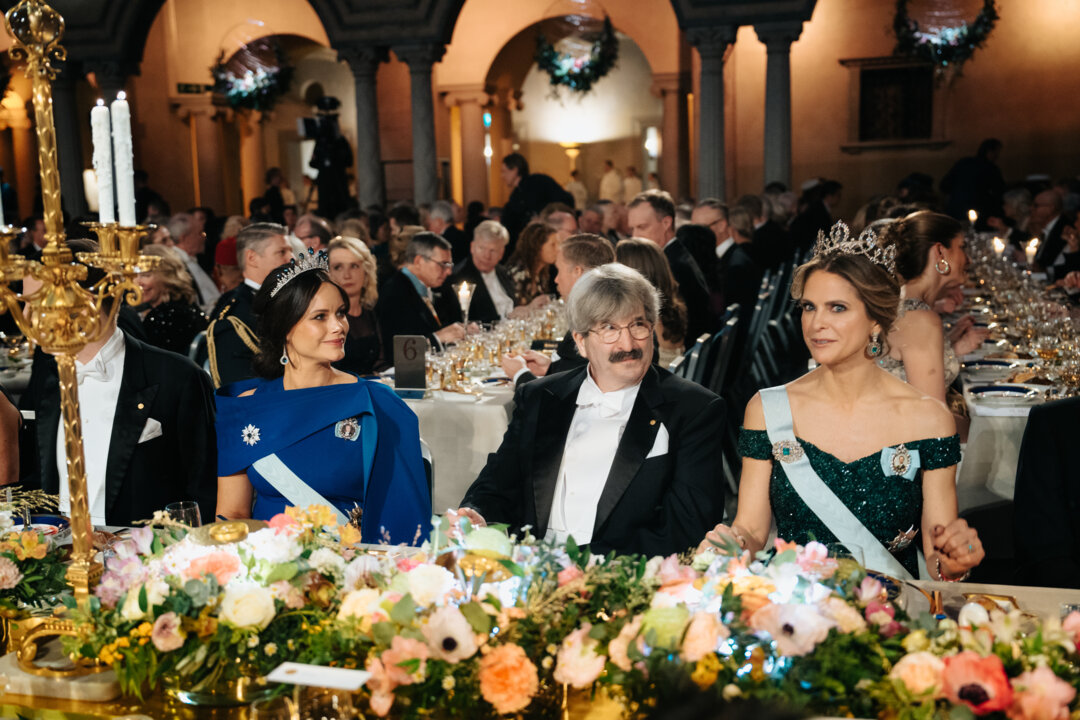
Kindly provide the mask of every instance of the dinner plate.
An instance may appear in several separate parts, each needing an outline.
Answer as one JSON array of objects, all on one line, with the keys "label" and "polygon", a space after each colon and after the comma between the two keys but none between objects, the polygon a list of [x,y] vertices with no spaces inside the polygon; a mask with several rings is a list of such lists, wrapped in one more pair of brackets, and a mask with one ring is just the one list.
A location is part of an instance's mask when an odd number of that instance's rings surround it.
[{"label": "dinner plate", "polygon": [[994,359],[983,358],[962,362],[962,369],[971,380],[985,382],[1004,378],[1011,374],[1015,369],[1023,367],[1033,367],[1037,365],[1033,362],[1024,360]]},{"label": "dinner plate", "polygon": [[[37,530],[48,536],[54,536],[59,534],[70,526],[68,519],[62,516],[49,514],[35,514],[30,517],[31,524],[30,525],[31,529]],[[21,518],[15,518],[14,530],[23,530],[24,526]]]},{"label": "dinner plate", "polygon": [[969,390],[970,395],[978,402],[988,405],[1003,406],[1018,406],[1036,404],[1042,401],[1045,388],[1015,384],[998,384],[992,385],[972,386]]}]

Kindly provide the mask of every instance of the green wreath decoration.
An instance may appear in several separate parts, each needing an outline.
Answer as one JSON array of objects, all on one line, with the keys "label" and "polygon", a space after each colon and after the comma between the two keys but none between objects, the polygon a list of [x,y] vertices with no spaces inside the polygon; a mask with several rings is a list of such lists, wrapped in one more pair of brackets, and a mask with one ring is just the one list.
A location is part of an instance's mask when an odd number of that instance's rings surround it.
[{"label": "green wreath decoration", "polygon": [[547,40],[542,34],[537,36],[537,48],[535,59],[540,69],[549,75],[551,84],[556,88],[566,86],[575,92],[586,93],[590,91],[595,83],[608,74],[618,60],[618,42],[609,17],[605,16],[602,30],[598,39],[593,42],[588,56],[575,56],[557,51],[552,43]]},{"label": "green wreath decoration", "polygon": [[280,44],[272,40],[257,51],[261,54],[272,53],[274,60],[272,66],[256,60],[254,69],[241,62],[225,62],[224,51],[220,53],[211,71],[214,81],[213,92],[223,96],[231,107],[265,111],[271,110],[281,97],[287,93],[292,81],[294,70]]},{"label": "green wreath decoration", "polygon": [[960,68],[986,40],[999,18],[994,0],[984,0],[983,8],[971,24],[964,22],[958,27],[944,28],[935,32],[920,31],[918,22],[910,17],[907,10],[908,0],[897,0],[893,26],[898,41],[894,53],[922,59],[933,64],[940,73],[952,68],[959,72]]}]

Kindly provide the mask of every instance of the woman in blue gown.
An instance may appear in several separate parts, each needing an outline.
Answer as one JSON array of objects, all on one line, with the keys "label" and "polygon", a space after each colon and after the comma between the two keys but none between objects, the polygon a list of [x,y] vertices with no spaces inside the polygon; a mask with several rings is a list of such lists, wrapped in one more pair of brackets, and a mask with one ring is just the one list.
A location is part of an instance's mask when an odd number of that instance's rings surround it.
[{"label": "woman in blue gown", "polygon": [[867,567],[901,578],[964,579],[985,555],[977,533],[958,517],[954,474],[961,454],[953,416],[943,404],[879,368],[875,360],[888,351],[885,340],[898,312],[900,293],[895,275],[894,250],[879,244],[870,230],[854,240],[840,223],[829,238],[820,237],[812,259],[795,271],[791,293],[802,309],[802,331],[818,368],[785,386],[763,389],[748,403],[739,442],[743,460],[737,515],[731,525],[719,525],[709,533],[700,550],[728,539],[753,553],[764,547],[774,519],[780,538],[804,544],[813,540],[859,548]]},{"label": "woman in blue gown", "polygon": [[327,275],[325,254],[306,256],[269,274],[254,300],[260,346],[253,365],[260,377],[223,386],[217,393],[217,427],[219,462],[218,514],[230,519],[251,517],[266,520],[290,505],[326,504],[337,511],[339,523],[344,524],[356,506],[362,509],[361,535],[364,542],[415,543],[423,536],[430,520],[431,500],[422,464],[416,415],[387,387],[335,369],[332,364],[342,359],[348,327],[348,297]]}]

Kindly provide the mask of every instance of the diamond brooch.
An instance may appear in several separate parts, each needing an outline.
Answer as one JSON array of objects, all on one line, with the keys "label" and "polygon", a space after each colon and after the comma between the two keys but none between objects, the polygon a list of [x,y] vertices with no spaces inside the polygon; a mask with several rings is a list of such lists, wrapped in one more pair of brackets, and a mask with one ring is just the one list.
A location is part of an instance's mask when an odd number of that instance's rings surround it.
[{"label": "diamond brooch", "polygon": [[251,424],[249,424],[241,430],[242,438],[244,443],[252,447],[260,441],[260,429]]},{"label": "diamond brooch", "polygon": [[895,553],[904,550],[911,544],[918,533],[918,530],[911,526],[908,531],[901,532],[892,540],[887,544],[887,548],[890,552]]},{"label": "diamond brooch", "polygon": [[784,440],[773,443],[772,448],[772,455],[778,462],[790,463],[798,461],[804,456],[804,452],[801,446],[797,441],[788,440]]},{"label": "diamond brooch", "polygon": [[360,427],[356,416],[339,421],[335,426],[335,436],[338,438],[351,441],[355,441],[359,436]]}]

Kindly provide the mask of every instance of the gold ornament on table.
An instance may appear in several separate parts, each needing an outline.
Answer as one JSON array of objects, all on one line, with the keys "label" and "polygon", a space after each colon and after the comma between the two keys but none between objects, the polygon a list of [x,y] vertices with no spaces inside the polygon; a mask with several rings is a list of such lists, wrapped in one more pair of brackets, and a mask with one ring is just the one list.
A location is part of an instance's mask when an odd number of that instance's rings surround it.
[{"label": "gold ornament on table", "polygon": [[[22,0],[5,14],[7,33],[14,39],[8,55],[15,61],[26,61],[26,75],[31,79],[47,245],[39,262],[8,254],[7,246],[22,230],[8,226],[0,228],[0,311],[8,310],[24,334],[55,357],[58,369],[70,496],[73,551],[67,578],[79,603],[86,603],[104,568],[95,561],[87,493],[75,363],[76,356],[87,344],[99,341],[115,319],[123,300],[134,306],[141,300],[141,290],[133,280],[136,274],[153,268],[159,259],[138,255],[139,241],[148,228],[142,226],[90,225],[100,238],[100,251],[79,254],[80,264],[75,263],[64,234],[51,85],[58,71],[52,64],[66,59],[66,50],[59,44],[64,32],[64,18],[41,0]],[[19,661],[24,670],[41,675],[59,674],[34,665],[35,644],[48,636],[71,634],[75,629],[63,620],[48,618],[25,630]],[[33,277],[42,287],[26,296],[14,293],[7,285],[26,276]],[[87,276],[87,265],[103,270],[107,275],[89,291],[79,285]],[[77,667],[63,674],[94,671],[100,668]],[[25,303],[29,312],[24,318],[19,302]],[[107,320],[102,316],[110,300]]]}]

